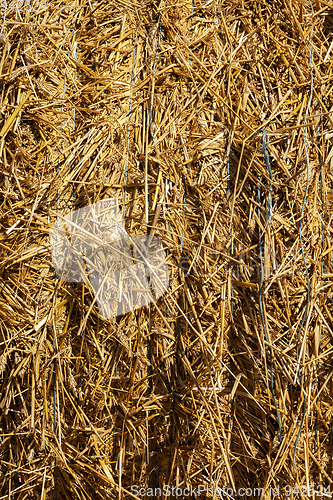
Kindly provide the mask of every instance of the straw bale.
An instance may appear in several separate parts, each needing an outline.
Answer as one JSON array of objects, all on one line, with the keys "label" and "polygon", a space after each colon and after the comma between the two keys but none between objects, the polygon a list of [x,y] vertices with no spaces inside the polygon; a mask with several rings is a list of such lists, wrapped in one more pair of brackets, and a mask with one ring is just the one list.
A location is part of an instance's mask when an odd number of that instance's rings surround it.
[{"label": "straw bale", "polygon": [[[264,488],[262,492],[246,496],[271,498],[271,488],[280,488],[279,495],[297,498],[297,488],[314,486],[319,492],[332,487],[333,430],[332,422],[333,388],[331,355],[333,334],[332,293],[333,263],[331,233],[333,146],[332,120],[333,6],[330,1],[250,0],[211,0],[140,2],[126,0],[85,2],[48,0],[37,11],[5,9],[1,2],[0,103],[0,499],[141,499],[133,488],[194,487]],[[68,283],[55,278],[48,233],[56,218],[100,200],[118,197],[129,235],[153,233],[163,241],[168,261],[169,289],[158,301],[120,317],[103,321],[94,302],[94,291],[89,283]],[[207,489],[200,497],[213,498]]]}]

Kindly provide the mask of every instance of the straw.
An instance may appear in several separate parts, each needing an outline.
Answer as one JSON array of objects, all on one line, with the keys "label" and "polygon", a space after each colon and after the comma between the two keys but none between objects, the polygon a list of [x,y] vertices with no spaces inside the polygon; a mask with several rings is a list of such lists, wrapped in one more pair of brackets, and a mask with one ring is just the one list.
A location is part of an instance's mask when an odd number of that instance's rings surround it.
[{"label": "straw", "polygon": [[[300,487],[332,488],[333,415],[332,342],[332,197],[332,54],[333,14],[330,2],[261,2],[224,0],[173,2],[100,2],[74,3],[53,1],[38,10],[14,9],[3,0],[0,24],[1,123],[0,128],[0,464],[0,499],[83,499],[144,498],[136,488],[191,487],[199,486],[233,488],[232,499],[239,488],[251,488],[253,497],[270,498],[272,488],[280,487],[280,496],[296,497]],[[105,321],[88,278],[85,283],[55,282],[49,237],[50,226],[71,212],[108,198],[118,198],[128,236],[148,235],[163,240],[170,286],[163,296],[144,307]],[[164,498],[156,492],[145,497]],[[200,497],[214,498],[207,490]],[[256,496],[252,488],[264,488]]]}]

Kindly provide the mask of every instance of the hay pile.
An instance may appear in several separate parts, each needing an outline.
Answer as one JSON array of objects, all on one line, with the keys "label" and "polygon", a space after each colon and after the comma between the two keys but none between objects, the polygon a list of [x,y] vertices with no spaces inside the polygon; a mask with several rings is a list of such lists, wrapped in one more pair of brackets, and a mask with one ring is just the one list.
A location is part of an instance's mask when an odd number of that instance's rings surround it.
[{"label": "hay pile", "polygon": [[[333,328],[331,282],[333,276],[331,239],[332,117],[333,5],[323,0],[310,2],[285,0],[152,2],[114,1],[60,2],[48,0],[47,8],[35,12],[7,10],[1,41],[0,70],[1,80],[0,335],[0,432],[0,500],[140,498],[131,487],[201,486],[264,489],[260,498],[270,498],[270,488],[292,486],[331,485],[333,390],[331,363]],[[101,320],[91,286],[55,280],[48,235],[55,218],[102,199],[117,197],[125,213],[125,227],[129,234],[146,234],[154,227],[168,254],[170,289],[158,302],[113,320]]]}]

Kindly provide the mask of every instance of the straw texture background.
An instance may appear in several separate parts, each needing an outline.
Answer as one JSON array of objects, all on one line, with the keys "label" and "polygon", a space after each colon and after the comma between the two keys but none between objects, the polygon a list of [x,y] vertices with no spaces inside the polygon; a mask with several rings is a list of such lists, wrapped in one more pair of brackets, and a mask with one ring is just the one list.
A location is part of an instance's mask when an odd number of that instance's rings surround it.
[{"label": "straw texture background", "polygon": [[[135,497],[130,486],[150,487],[202,485],[237,488],[264,488],[260,498],[270,498],[269,487],[332,485],[333,399],[332,358],[332,216],[333,120],[332,116],[333,52],[333,3],[326,0],[308,1],[272,0],[211,0],[139,2],[82,0],[78,2],[47,0],[46,10],[30,11],[1,10],[0,84],[0,499],[127,499]],[[166,248],[170,283],[168,292],[156,303],[112,320],[101,320],[91,286],[56,281],[47,233],[58,216],[111,196],[118,198],[125,215],[125,227],[129,234],[146,234],[153,229]]]}]

